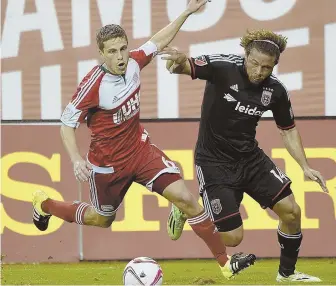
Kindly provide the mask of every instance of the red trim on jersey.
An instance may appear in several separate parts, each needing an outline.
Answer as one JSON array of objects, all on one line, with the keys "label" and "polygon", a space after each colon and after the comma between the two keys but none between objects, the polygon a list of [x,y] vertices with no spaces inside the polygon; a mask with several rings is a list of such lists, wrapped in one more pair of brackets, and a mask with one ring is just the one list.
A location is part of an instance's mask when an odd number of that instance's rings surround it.
[{"label": "red trim on jersey", "polygon": [[131,58],[135,60],[138,64],[141,70],[152,60],[153,54],[153,53],[146,55],[145,51],[143,50],[134,50],[129,53]]},{"label": "red trim on jersey", "polygon": [[191,70],[191,78],[193,79],[197,78],[195,76],[195,67],[193,62],[191,58],[188,58],[189,64],[190,62]]},{"label": "red trim on jersey", "polygon": [[295,127],[295,122],[293,125],[286,127],[284,127],[277,125],[278,128],[283,130],[287,130],[291,129]]},{"label": "red trim on jersey", "polygon": [[[71,101],[74,106],[77,107],[91,91],[97,91],[99,87],[100,81],[105,72],[100,69],[99,66],[96,66],[87,74],[82,81],[79,86]],[[97,85],[98,82],[98,87]]]}]

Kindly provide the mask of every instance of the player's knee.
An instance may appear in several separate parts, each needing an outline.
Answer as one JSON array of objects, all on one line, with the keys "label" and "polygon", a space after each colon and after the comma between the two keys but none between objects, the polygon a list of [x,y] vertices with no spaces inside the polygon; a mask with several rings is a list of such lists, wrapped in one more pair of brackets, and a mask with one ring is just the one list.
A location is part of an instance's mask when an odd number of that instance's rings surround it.
[{"label": "player's knee", "polygon": [[191,193],[187,190],[181,190],[180,193],[179,197],[177,197],[176,202],[177,203],[186,208],[191,207],[193,204],[195,199],[194,198]]},{"label": "player's knee", "polygon": [[301,217],[301,210],[300,206],[296,203],[295,203],[291,205],[292,206],[286,209],[286,210],[280,217],[282,221],[288,224],[296,224],[300,223]]},{"label": "player's knee", "polygon": [[104,228],[109,228],[114,220],[115,216],[103,216],[98,214],[97,221],[97,226]]},{"label": "player's knee", "polygon": [[301,209],[299,205],[295,203],[291,209],[287,216],[287,219],[289,223],[294,223],[292,224],[299,222],[301,218]]},{"label": "player's knee", "polygon": [[183,180],[181,180],[173,183],[164,190],[163,196],[167,198],[168,200],[174,204],[183,212],[189,217],[192,217],[198,215],[203,209],[198,203],[196,199],[187,188]]},{"label": "player's knee", "polygon": [[99,214],[92,208],[90,211],[85,214],[85,224],[99,227],[106,228],[110,227],[115,218],[115,214],[111,216],[104,216]]},{"label": "player's knee", "polygon": [[191,217],[199,214],[203,209],[197,202],[197,201],[190,192],[186,190],[180,193],[180,197],[174,202],[175,205],[186,214]]},{"label": "player's knee", "polygon": [[301,220],[301,210],[299,205],[297,204],[293,195],[289,195],[278,202],[274,205],[273,210],[279,217],[281,221],[287,224],[299,224]]},{"label": "player's knee", "polygon": [[243,234],[240,232],[228,232],[226,233],[221,233],[221,239],[226,246],[231,247],[235,247],[239,245],[242,242],[243,238]]},{"label": "player's knee", "polygon": [[232,237],[228,239],[223,240],[223,242],[224,242],[226,246],[230,247],[234,247],[239,246],[243,239],[242,237],[235,236],[233,237]]},{"label": "player's knee", "polygon": [[220,234],[222,242],[227,246],[231,247],[235,247],[237,246],[242,242],[244,234],[244,231],[242,223],[242,219],[240,215],[235,215],[228,218],[217,221],[215,224]]}]

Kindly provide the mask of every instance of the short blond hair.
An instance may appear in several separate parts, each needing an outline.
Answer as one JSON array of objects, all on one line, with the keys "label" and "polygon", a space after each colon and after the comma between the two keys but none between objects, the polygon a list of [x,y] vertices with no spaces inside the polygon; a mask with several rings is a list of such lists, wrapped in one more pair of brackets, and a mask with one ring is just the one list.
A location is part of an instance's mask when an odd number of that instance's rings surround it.
[{"label": "short blond hair", "polygon": [[283,36],[284,35],[277,34],[269,30],[259,29],[261,30],[255,30],[251,31],[247,30],[246,34],[241,38],[240,44],[244,49],[247,55],[248,55],[253,48],[257,49],[259,51],[276,57],[276,62],[278,62],[281,53],[286,49],[287,41],[287,37]]}]

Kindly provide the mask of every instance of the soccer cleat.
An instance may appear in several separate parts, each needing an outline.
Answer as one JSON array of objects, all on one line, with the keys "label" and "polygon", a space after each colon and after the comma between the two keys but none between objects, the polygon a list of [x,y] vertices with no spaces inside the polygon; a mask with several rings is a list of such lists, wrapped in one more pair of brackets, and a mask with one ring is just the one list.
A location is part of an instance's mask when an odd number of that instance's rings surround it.
[{"label": "soccer cleat", "polygon": [[256,256],[253,254],[245,254],[241,252],[233,254],[230,258],[230,256],[228,256],[229,259],[223,267],[220,267],[222,272],[223,276],[228,279],[228,280],[232,278],[243,270],[253,265],[256,260]]},{"label": "soccer cleat", "polygon": [[320,282],[322,281],[320,278],[316,277],[310,275],[295,271],[295,273],[286,277],[282,275],[279,272],[276,278],[276,281],[279,282]]},{"label": "soccer cleat", "polygon": [[33,193],[33,222],[36,227],[41,231],[45,231],[48,227],[49,222],[51,215],[46,213],[43,211],[41,206],[42,202],[43,202],[48,199],[48,197],[46,193],[42,191],[37,191]]},{"label": "soccer cleat", "polygon": [[172,205],[171,212],[170,212],[167,223],[167,231],[169,236],[172,240],[176,240],[179,239],[182,234],[184,226],[185,223],[187,219],[186,215],[181,212],[173,203]]}]

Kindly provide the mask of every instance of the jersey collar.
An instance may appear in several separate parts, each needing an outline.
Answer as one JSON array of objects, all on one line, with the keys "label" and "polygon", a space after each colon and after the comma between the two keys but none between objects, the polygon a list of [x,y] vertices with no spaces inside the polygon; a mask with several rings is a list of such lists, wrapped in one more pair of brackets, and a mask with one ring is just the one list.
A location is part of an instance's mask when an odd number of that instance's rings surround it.
[{"label": "jersey collar", "polygon": [[121,79],[122,78],[125,82],[125,75],[118,75],[112,74],[106,67],[104,62],[103,64],[102,64],[99,66],[102,71],[109,75],[109,76],[117,81]]}]

